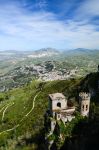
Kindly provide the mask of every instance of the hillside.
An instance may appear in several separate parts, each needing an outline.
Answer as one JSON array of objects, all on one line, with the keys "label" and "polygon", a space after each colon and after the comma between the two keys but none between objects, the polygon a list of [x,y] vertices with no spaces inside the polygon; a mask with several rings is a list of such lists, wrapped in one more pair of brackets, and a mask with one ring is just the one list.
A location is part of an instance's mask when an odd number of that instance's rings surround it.
[{"label": "hillside", "polygon": [[[28,150],[30,149],[34,149],[38,146],[38,142],[40,142],[41,141],[37,139],[41,138],[43,135],[43,140],[44,138],[43,130],[44,126],[44,115],[47,108],[48,102],[48,94],[51,93],[59,91],[60,92],[64,91],[64,88],[68,88],[68,86],[72,83],[69,81],[56,81],[45,83],[40,83],[35,81],[28,85],[23,88],[15,89],[3,94],[3,92],[0,96],[1,103],[0,106],[1,109],[0,114],[1,119],[0,130],[0,148],[14,149],[24,149],[27,147]],[[44,146],[44,144],[40,143],[39,144],[40,147]],[[42,136],[41,135],[42,132]]]},{"label": "hillside", "polygon": [[[54,143],[52,144],[48,144],[52,146],[51,147],[50,149],[52,150],[56,149],[57,150],[66,150],[64,149],[71,150],[93,150],[95,147],[95,150],[98,150],[99,146],[98,140],[99,138],[99,81],[99,72],[95,72],[95,73],[88,74],[88,75],[80,80],[80,82],[75,81],[76,84],[75,85],[72,81],[72,87],[71,85],[69,91],[65,93],[70,101],[71,102],[75,104],[77,108],[76,109],[75,117],[71,122],[67,122],[65,125],[61,120],[57,120],[57,121],[53,134],[50,134],[49,129],[46,134],[48,138],[48,143]],[[90,110],[89,117],[82,117],[79,113],[79,108],[77,104],[78,102],[78,93],[82,91],[85,92],[90,92],[91,96]],[[78,107],[78,111],[77,109]],[[53,141],[55,142],[52,142]]]},{"label": "hillside", "polygon": [[60,54],[60,52],[55,49],[49,48],[46,48],[42,49],[32,52],[32,54],[27,56],[30,58],[38,58],[47,57],[51,57],[52,56],[53,58],[53,55],[56,56]]},{"label": "hillside", "polygon": [[[93,80],[95,84],[97,80],[94,80],[95,76],[96,73],[91,75],[90,74],[89,78],[79,79],[65,80],[61,81],[43,82],[34,81],[31,83],[27,85],[22,88],[17,88],[13,90],[3,93],[0,94],[0,123],[0,149],[14,150],[15,149],[22,150],[29,149],[27,150],[40,149],[45,149],[44,144],[45,146],[44,133],[44,115],[48,107],[48,94],[50,93],[59,92],[63,92],[66,96],[68,99],[74,98],[74,100],[77,100],[77,94],[80,89],[85,85],[89,84],[89,79]],[[97,74],[97,79],[99,79],[98,72]],[[88,80],[88,84],[87,83]]]}]

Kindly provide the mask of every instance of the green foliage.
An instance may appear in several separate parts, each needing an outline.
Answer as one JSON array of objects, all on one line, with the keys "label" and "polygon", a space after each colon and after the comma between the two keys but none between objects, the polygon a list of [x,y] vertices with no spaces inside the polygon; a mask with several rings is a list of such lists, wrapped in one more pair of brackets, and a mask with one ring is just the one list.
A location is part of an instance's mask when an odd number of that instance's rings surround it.
[{"label": "green foliage", "polygon": [[[76,79],[59,81],[43,82],[34,81],[29,84],[28,84],[21,88],[17,88],[4,93],[1,93],[0,96],[1,101],[0,106],[0,111],[4,106],[4,108],[0,113],[0,133],[5,130],[6,130],[10,129],[14,127],[18,124],[20,124],[18,127],[11,131],[3,133],[0,136],[0,148],[5,146],[5,144],[8,149],[14,150],[15,149],[19,149],[24,150],[25,148],[28,149],[32,149],[30,148],[31,146],[33,150],[34,149],[42,147],[44,150],[44,132],[42,131],[44,127],[44,115],[48,107],[48,94],[57,92],[61,92],[65,94],[66,97],[70,99],[71,103],[73,98],[75,97],[75,101],[77,101],[77,99],[78,91],[83,87],[88,85],[90,80],[90,75],[87,79],[87,77],[82,80],[83,79]],[[58,124],[57,129],[59,129],[54,136],[50,137],[55,140],[57,144],[58,142],[58,147],[62,146],[63,142],[66,138],[71,138],[76,135],[74,134],[78,135],[88,129],[88,120],[87,120],[82,117],[77,113],[76,114],[76,118],[66,124],[66,127],[61,120]],[[96,109],[96,103],[95,103],[91,105],[93,117],[89,119],[91,123],[95,122],[93,120],[97,121],[99,118],[99,114],[98,113],[99,111],[98,106]],[[36,94],[38,94],[35,101],[35,106],[28,116],[24,116],[31,110],[33,104],[33,100]],[[13,106],[8,107],[5,113],[3,121],[2,120],[2,115],[4,110],[8,104],[12,104],[14,102]],[[93,123],[96,128],[95,133],[98,130],[97,123]],[[90,131],[93,130],[93,126],[90,126]],[[83,128],[82,128],[83,123],[87,127]],[[94,78],[94,74],[92,74],[91,79]],[[60,134],[61,132],[61,137],[59,136]],[[97,97],[96,100],[98,100]],[[10,146],[13,145],[13,147]],[[62,140],[59,139],[61,138]]]},{"label": "green foliage", "polygon": [[0,94],[0,102],[1,102],[5,99],[5,95],[1,93]]},{"label": "green foliage", "polygon": [[[34,144],[35,146],[39,146],[42,144],[38,144],[38,140],[37,139],[41,137],[40,130],[44,128],[44,115],[48,107],[48,94],[56,92],[59,92],[68,91],[68,88],[71,82],[72,81],[61,81],[43,82],[33,81],[32,83],[27,85],[22,88],[17,88],[13,90],[1,94],[0,96],[4,98],[3,102],[0,107],[1,108],[3,108],[4,105],[5,107],[10,103],[11,105],[14,101],[14,103],[12,106],[8,107],[5,113],[3,124],[1,120],[0,128],[0,132],[12,128],[18,124],[20,124],[21,125],[14,130],[6,133],[10,136],[6,137],[5,136],[5,141],[7,141],[8,143],[8,147],[10,147],[9,140],[10,140],[14,142],[13,145],[14,148],[12,150],[16,147],[17,150],[17,144],[20,143],[21,150],[22,148],[23,150],[26,146],[27,148],[30,140],[31,146],[31,148]],[[33,100],[35,96],[39,91],[41,91],[40,92],[37,97],[35,102],[35,106],[33,110],[27,117],[23,117],[31,110],[32,106]],[[0,114],[0,117],[2,117],[2,111]],[[0,141],[0,146],[2,146],[2,144]],[[27,132],[29,136],[28,138],[27,136]],[[24,118],[23,121],[22,120],[21,122],[22,118]],[[25,143],[26,141],[27,143],[26,145]],[[35,135],[39,134],[38,135],[38,136]],[[44,134],[43,137],[44,139]],[[24,144],[22,145],[23,142]]]}]

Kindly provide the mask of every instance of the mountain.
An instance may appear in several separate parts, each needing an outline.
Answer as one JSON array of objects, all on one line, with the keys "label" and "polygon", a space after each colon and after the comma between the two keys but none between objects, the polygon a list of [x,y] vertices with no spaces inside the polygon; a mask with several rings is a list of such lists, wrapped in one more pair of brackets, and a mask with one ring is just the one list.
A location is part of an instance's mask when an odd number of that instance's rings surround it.
[{"label": "mountain", "polygon": [[46,58],[45,57],[57,56],[61,53],[57,50],[52,48],[43,48],[43,49],[32,51],[33,50],[29,51],[24,51],[10,50],[0,51],[0,61],[7,60],[8,60],[19,59],[17,60],[24,58],[44,58],[42,57]]},{"label": "mountain", "polygon": [[70,56],[83,56],[81,55],[89,56],[89,55],[91,56],[97,54],[95,55],[99,54],[99,50],[93,49],[92,50],[90,49],[80,48],[74,49],[63,51],[61,52],[56,49],[52,48],[41,48],[43,49],[32,51],[33,50],[29,51],[24,51],[10,50],[0,51],[0,61],[7,60],[12,60],[17,59],[17,60],[21,59],[19,60],[26,58],[24,59],[33,58],[45,58],[57,56],[57,57],[54,58],[62,59],[63,57]]},{"label": "mountain", "polygon": [[70,56],[75,55],[87,55],[85,56],[89,55],[93,55],[97,53],[99,54],[99,50],[95,49],[88,49],[82,48],[78,48],[76,49],[69,50],[62,52],[66,55],[70,55],[68,56],[72,55]]},{"label": "mountain", "polygon": [[45,48],[35,51],[30,55],[27,56],[30,58],[36,58],[49,57],[56,55],[59,55],[61,53],[55,49],[49,48]]}]

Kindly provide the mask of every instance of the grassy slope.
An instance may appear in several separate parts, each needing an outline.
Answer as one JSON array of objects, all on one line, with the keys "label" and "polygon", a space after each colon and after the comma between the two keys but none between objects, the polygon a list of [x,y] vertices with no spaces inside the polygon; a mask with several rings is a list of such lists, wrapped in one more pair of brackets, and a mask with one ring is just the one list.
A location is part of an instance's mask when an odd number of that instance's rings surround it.
[{"label": "grassy slope", "polygon": [[[72,80],[61,81],[43,82],[43,83],[36,81],[34,81],[30,84],[29,84],[22,88],[18,88],[2,94],[0,94],[0,102],[1,100],[0,107],[0,133],[5,130],[7,130],[14,127],[19,123],[19,127],[18,127],[12,131],[8,132],[4,132],[3,134],[0,134],[0,149],[15,150],[15,149],[22,150],[31,150],[36,149],[39,143],[40,147],[44,145],[40,143],[42,142],[40,139],[43,134],[44,120],[44,115],[46,110],[48,106],[48,94],[56,92],[63,92],[67,97],[74,96],[75,96],[75,91],[77,91],[77,87],[79,87],[79,82],[80,84],[81,79],[77,79],[77,80],[72,79]],[[41,91],[40,92],[36,98],[35,105],[35,106],[32,112],[26,117],[24,117],[31,109],[32,107],[33,100],[35,96],[39,91]],[[6,106],[13,103],[14,102],[13,106],[8,107],[5,113],[3,121],[2,120],[2,115]],[[5,108],[2,110],[3,106]],[[95,73],[94,75],[91,76],[95,76]],[[22,121],[23,116],[24,118]]]},{"label": "grassy slope", "polygon": [[[0,147],[7,147],[7,149],[24,149],[27,147],[28,150],[31,149],[35,149],[37,141],[36,136],[38,134],[40,134],[43,127],[44,122],[44,118],[43,117],[48,105],[48,95],[49,93],[60,92],[65,92],[70,90],[70,87],[74,84],[75,86],[75,82],[74,80],[72,81],[55,81],[51,82],[43,83],[42,88],[41,88],[40,87],[40,82],[34,81],[30,84],[22,88],[15,89],[8,92],[4,94],[0,95],[1,99],[2,99],[3,96],[3,103],[0,104],[0,110],[5,106],[6,108],[7,104],[12,104],[14,101],[14,105],[10,106],[5,112],[5,114],[3,122],[1,121],[3,112],[4,110],[1,112],[0,113],[0,132],[12,128],[18,124],[20,124],[20,126],[14,130],[9,132],[6,132],[0,135]],[[35,96],[40,90],[40,89],[42,90],[41,91],[38,95],[35,102],[35,106],[33,111],[26,117],[21,121],[22,118],[29,112],[32,107],[32,103]]]}]

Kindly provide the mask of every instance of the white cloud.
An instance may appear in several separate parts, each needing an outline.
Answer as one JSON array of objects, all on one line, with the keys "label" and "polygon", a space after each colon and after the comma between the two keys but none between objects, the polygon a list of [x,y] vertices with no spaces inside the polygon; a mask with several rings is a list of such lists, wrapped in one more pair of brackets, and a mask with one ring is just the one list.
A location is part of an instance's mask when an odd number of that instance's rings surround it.
[{"label": "white cloud", "polygon": [[9,5],[11,6],[5,5],[7,6],[0,7],[0,48],[7,49],[25,49],[23,48],[28,49],[45,47],[50,46],[50,47],[63,48],[75,48],[79,47],[94,48],[99,48],[98,39],[99,41],[99,32],[96,31],[97,26],[90,24],[83,20],[78,22],[73,20],[67,20],[66,22],[58,20],[55,14],[48,12],[43,12],[45,11],[30,13],[30,12],[23,9],[16,5]]},{"label": "white cloud", "polygon": [[85,19],[89,20],[91,18],[95,16],[99,16],[99,0],[87,0],[83,2],[82,3],[76,11],[76,14],[77,18],[81,19]]},{"label": "white cloud", "polygon": [[36,6],[40,8],[41,9],[42,9],[46,8],[48,4],[47,4],[46,0],[37,0],[37,2]]}]

